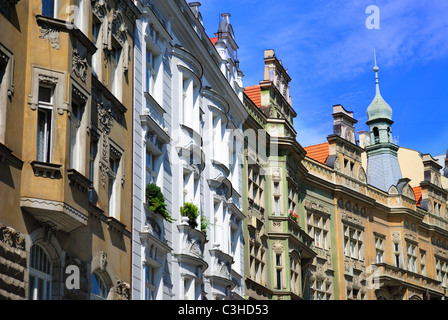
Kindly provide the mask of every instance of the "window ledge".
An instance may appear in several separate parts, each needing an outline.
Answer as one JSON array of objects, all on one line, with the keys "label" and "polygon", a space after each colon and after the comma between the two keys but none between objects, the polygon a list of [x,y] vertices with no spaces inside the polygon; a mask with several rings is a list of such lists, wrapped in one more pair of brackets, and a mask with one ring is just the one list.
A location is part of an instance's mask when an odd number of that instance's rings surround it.
[{"label": "window ledge", "polygon": [[40,177],[46,178],[57,179],[61,178],[61,173],[60,169],[62,165],[44,162],[36,161],[32,161],[31,163],[35,176]]},{"label": "window ledge", "polygon": [[76,170],[74,169],[68,169],[67,171],[68,177],[70,181],[70,184],[75,187],[79,190],[85,193],[89,191],[90,187],[91,189],[92,182],[83,175]]}]

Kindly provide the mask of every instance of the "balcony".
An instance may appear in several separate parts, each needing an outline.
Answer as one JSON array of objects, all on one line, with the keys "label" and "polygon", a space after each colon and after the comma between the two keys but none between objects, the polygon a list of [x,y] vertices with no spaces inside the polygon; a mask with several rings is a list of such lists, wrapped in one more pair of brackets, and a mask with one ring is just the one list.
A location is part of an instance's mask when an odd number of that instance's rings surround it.
[{"label": "balcony", "polygon": [[207,277],[210,281],[215,290],[221,289],[221,294],[225,297],[225,289],[229,287],[231,291],[235,286],[232,280],[231,273],[231,266],[234,262],[232,256],[226,253],[219,249],[219,244],[214,244],[212,249],[209,250],[211,258],[211,268],[210,273]]},{"label": "balcony", "polygon": [[44,223],[49,223],[55,227],[55,229],[65,232],[71,232],[80,227],[87,225],[88,216],[72,207],[66,203],[58,201],[22,196],[21,199],[21,208],[33,216],[37,220]]},{"label": "balcony", "polygon": [[205,233],[204,233],[188,224],[188,218],[182,216],[182,222],[177,227],[179,231],[179,237],[178,239],[180,252],[174,254],[177,258],[177,259],[181,264],[191,266],[195,269],[198,267],[202,267],[202,272],[208,268],[208,264],[204,260],[204,248],[207,241]]},{"label": "balcony", "polygon": [[[443,289],[440,281],[424,276],[420,274],[390,265],[384,263],[374,264],[373,283],[375,285],[375,281],[379,281],[379,287],[396,287],[418,289],[422,292],[428,292],[432,295],[439,297],[443,296],[445,290]],[[376,266],[378,269],[374,270]]]}]

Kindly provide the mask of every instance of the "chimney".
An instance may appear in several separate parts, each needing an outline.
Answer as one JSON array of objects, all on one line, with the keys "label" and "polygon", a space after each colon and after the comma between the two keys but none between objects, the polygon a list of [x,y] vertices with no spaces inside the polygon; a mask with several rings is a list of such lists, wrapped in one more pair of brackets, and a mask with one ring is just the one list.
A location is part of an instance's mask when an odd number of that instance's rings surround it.
[{"label": "chimney", "polygon": [[333,106],[333,114],[332,114],[334,121],[334,134],[339,136],[346,140],[352,142],[350,143],[356,144],[355,133],[355,126],[354,126],[357,122],[357,120],[353,118],[353,112],[345,110],[345,109],[342,105],[338,104]]},{"label": "chimney", "polygon": [[429,182],[439,187],[441,186],[440,174],[440,170],[443,168],[438,163],[430,154],[425,154],[423,155],[424,175],[424,181]]},{"label": "chimney", "polygon": [[199,8],[201,5],[201,3],[199,2],[192,2],[190,3],[189,4],[190,8],[194,15],[197,19],[200,19],[200,15]]}]

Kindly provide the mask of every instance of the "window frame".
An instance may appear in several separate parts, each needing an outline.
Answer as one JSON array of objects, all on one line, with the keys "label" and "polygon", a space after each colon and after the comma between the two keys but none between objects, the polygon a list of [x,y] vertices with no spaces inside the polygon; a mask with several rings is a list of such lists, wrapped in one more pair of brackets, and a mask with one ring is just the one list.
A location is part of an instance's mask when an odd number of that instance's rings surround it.
[{"label": "window frame", "polygon": [[[48,17],[53,18],[57,18],[58,16],[58,11],[59,7],[58,4],[58,0],[42,0],[42,15]],[[51,15],[46,12],[44,12],[47,3],[47,6],[51,5],[51,1],[53,3],[52,8],[48,8],[48,10],[51,10]]]},{"label": "window frame", "polygon": [[[36,145],[36,161],[51,163],[52,161],[53,138],[54,132],[54,107],[55,103],[54,99],[55,91],[55,87],[56,86],[44,83],[39,83],[38,91],[37,122]],[[50,100],[49,102],[41,100],[40,96],[41,88],[50,89]],[[41,121],[43,122],[44,128],[44,135],[41,142],[39,136]],[[39,120],[43,117],[40,115],[44,115],[44,120]]]},{"label": "window frame", "polygon": [[[53,273],[53,264],[51,260],[50,256],[43,246],[35,242],[30,249],[29,276],[29,300],[52,300],[52,286],[54,278]],[[42,280],[42,295],[46,297],[43,299],[39,299],[38,295],[40,290],[39,289],[39,280]],[[43,264],[49,272],[40,268]],[[37,266],[33,263],[36,262]],[[37,252],[34,250],[38,250]]]}]

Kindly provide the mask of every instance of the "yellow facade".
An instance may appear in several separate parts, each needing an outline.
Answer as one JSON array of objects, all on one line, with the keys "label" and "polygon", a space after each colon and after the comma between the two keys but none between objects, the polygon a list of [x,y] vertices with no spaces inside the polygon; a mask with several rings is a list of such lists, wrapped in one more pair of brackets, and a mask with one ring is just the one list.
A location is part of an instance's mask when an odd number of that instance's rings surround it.
[{"label": "yellow facade", "polygon": [[[0,173],[0,241],[4,267],[0,275],[4,281],[0,293],[6,299],[88,299],[92,298],[129,299],[130,267],[131,192],[132,112],[132,78],[133,26],[138,13],[132,1],[74,1],[65,0],[51,1],[32,0],[28,1],[2,1],[3,8],[0,17],[0,49],[3,54],[1,88],[11,88],[5,100],[3,95],[0,104],[2,169]],[[40,270],[35,259],[36,252],[43,252],[37,261],[49,263],[50,269]],[[66,285],[67,278],[79,285]],[[96,73],[91,71],[96,56]],[[102,31],[100,40],[97,27]]]},{"label": "yellow facade", "polygon": [[[322,260],[316,259],[313,263],[316,268],[311,277],[325,282],[330,290],[322,290],[319,298],[325,295],[333,300],[375,300],[444,299],[447,294],[446,262],[448,257],[448,213],[447,208],[448,192],[445,187],[446,179],[441,173],[442,167],[429,155],[423,155],[413,150],[403,148],[397,153],[403,177],[386,192],[368,184],[366,177],[366,155],[364,149],[356,144],[353,136],[343,134],[345,129],[354,133],[354,116],[340,106],[334,106],[335,127],[342,126],[341,130],[327,137],[328,143],[304,149],[309,153],[304,163],[309,173],[302,191],[305,202],[305,214],[311,212],[307,207],[306,202],[314,201],[321,212],[330,212],[327,216],[332,227],[328,229],[327,241],[325,246],[315,243],[315,249]],[[309,229],[313,221],[303,221],[303,227]],[[345,122],[336,121],[342,113]]]}]

